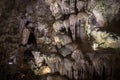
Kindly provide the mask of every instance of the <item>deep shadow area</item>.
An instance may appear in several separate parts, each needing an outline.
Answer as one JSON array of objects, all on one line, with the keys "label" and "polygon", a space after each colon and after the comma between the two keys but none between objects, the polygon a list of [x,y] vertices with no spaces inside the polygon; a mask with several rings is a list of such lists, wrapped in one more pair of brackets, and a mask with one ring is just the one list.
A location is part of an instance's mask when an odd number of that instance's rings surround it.
[{"label": "deep shadow area", "polygon": [[108,24],[107,30],[109,31],[117,34],[120,35],[120,19],[116,20],[118,19],[114,19],[111,21],[112,22]]}]

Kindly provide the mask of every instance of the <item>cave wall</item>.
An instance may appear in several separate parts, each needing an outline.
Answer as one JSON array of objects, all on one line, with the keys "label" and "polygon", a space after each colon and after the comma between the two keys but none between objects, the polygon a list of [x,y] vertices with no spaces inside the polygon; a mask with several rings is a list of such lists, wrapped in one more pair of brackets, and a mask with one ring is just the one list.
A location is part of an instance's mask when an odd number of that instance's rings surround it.
[{"label": "cave wall", "polygon": [[[12,56],[14,55],[14,51],[19,48],[18,47],[20,43],[21,44],[23,39],[22,35],[23,34],[19,32],[22,25],[23,27],[27,20],[31,21],[35,29],[34,33],[36,38],[37,43],[37,47],[34,48],[32,53],[34,59],[35,60],[26,62],[30,65],[31,70],[33,71],[35,75],[42,75],[47,73],[54,74],[59,73],[57,76],[61,80],[67,80],[67,78],[71,79],[72,80],[81,80],[79,79],[90,80],[110,80],[108,79],[114,80],[118,80],[119,78],[119,74],[120,71],[119,66],[120,66],[119,62],[120,58],[119,53],[120,45],[119,27],[116,27],[119,22],[119,10],[120,6],[119,5],[120,1],[118,0],[62,0],[13,0],[9,1],[5,0],[1,0],[0,3],[0,53],[1,64],[5,63],[4,60],[8,59]],[[50,75],[45,78],[47,80],[53,80],[51,79],[57,80],[56,76],[57,75],[53,76]],[[118,73],[116,76],[117,71]],[[65,76],[67,77],[62,77]]]}]

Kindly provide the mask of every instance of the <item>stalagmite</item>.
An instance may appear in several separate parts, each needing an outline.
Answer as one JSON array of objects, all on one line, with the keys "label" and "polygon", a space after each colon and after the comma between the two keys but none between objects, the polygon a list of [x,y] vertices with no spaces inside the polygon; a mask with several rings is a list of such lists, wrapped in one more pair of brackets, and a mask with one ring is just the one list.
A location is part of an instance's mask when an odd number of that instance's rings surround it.
[{"label": "stalagmite", "polygon": [[74,70],[73,74],[74,72],[74,79],[78,80],[78,70]]},{"label": "stalagmite", "polygon": [[61,61],[60,60],[56,60],[55,66],[56,68],[56,72],[59,72],[60,66]]},{"label": "stalagmite", "polygon": [[64,59],[64,62],[65,70],[67,70],[67,75],[71,80],[72,78],[72,71],[73,61],[72,61],[69,59]]},{"label": "stalagmite", "polygon": [[[83,54],[80,50],[76,50],[72,53],[71,57],[75,60],[73,67],[74,73],[73,71],[74,75],[75,80],[76,79],[81,78],[79,79],[83,79],[84,75],[86,71],[86,65],[85,60]],[[78,56],[79,56],[79,57],[78,58]],[[79,73],[79,71],[80,71],[80,72]]]},{"label": "stalagmite", "polygon": [[67,70],[66,70],[64,65],[64,61],[63,60],[60,64],[60,68],[59,71],[61,75],[67,75]]}]

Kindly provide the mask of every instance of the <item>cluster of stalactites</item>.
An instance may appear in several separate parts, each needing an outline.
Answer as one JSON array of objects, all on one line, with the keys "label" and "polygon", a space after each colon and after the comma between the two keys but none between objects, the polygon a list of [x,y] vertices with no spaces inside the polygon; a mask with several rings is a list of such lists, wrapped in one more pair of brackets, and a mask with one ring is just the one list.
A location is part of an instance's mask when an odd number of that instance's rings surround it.
[{"label": "cluster of stalactites", "polygon": [[86,31],[88,27],[88,22],[89,14],[83,12],[79,13],[77,15],[73,14],[71,14],[68,18],[68,19],[63,20],[59,20],[55,21],[55,24],[54,22],[53,27],[56,33],[59,34],[63,32],[63,33],[66,32],[67,32],[68,36],[73,40],[71,41],[74,41],[78,39],[81,39],[82,42],[84,42],[87,34],[87,31]]},{"label": "cluster of stalactites", "polygon": [[[38,53],[40,52],[33,52],[35,59],[37,66],[38,64],[38,70],[39,68],[41,69],[37,71],[42,73],[40,73],[40,75],[42,74],[53,73],[53,74],[57,72],[59,72],[59,74],[63,76],[67,76],[70,80],[82,80],[80,79],[91,80],[96,79],[96,78],[101,80],[107,78],[111,78],[112,76],[112,71],[111,73],[112,69],[111,66],[109,62],[109,59],[106,57],[109,57],[110,53],[109,55],[106,54],[96,53],[100,55],[95,55],[97,54],[93,52],[91,53],[87,53],[87,54],[89,58],[89,60],[87,60],[83,53],[79,49],[75,49],[71,54],[71,55],[68,59],[68,57],[61,58],[63,57],[61,57],[57,54],[52,54],[49,56],[44,54],[42,55]],[[46,67],[44,64],[44,63],[47,65]],[[32,67],[33,69],[35,68],[33,67]]]},{"label": "cluster of stalactites", "polygon": [[81,0],[46,0],[46,4],[47,2],[50,6],[50,10],[51,10],[53,15],[56,19],[60,19],[63,15],[66,15],[76,13],[81,11],[85,8],[86,4],[86,2]]}]

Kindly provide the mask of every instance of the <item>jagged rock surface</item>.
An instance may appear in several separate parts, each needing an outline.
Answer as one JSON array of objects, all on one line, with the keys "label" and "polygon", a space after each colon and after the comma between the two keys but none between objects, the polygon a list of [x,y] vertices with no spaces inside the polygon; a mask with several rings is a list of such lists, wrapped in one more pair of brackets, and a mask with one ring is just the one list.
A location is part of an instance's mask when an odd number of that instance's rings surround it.
[{"label": "jagged rock surface", "polygon": [[[120,36],[116,33],[109,32],[106,28],[109,28],[109,24],[113,22],[114,19],[119,20],[119,10],[120,6],[119,5],[120,1],[118,0],[61,0],[13,0],[9,1],[5,0],[0,0],[0,28],[1,26],[0,33],[0,50],[1,56],[0,54],[1,63],[0,67],[4,69],[2,70],[1,68],[0,72],[3,77],[0,78],[2,80],[8,80],[6,76],[14,76],[17,74],[19,75],[15,79],[19,78],[22,80],[26,79],[27,80],[35,80],[33,79],[42,80],[118,80],[120,75],[120,50],[119,52],[120,46]],[[37,46],[31,45],[23,46],[21,52],[19,52],[19,48],[18,44],[22,43],[22,40],[27,39],[25,36],[23,39],[23,33],[22,31],[27,20],[33,23],[28,26],[30,27],[34,27],[34,33],[36,40]],[[16,53],[24,54],[25,61],[12,65],[13,66],[11,69],[11,65],[8,64],[9,58],[14,58],[13,60],[19,57],[24,58],[20,54],[16,55]],[[20,67],[15,65],[20,64]],[[9,71],[5,71],[9,68]],[[5,75],[2,74],[5,72]],[[112,27],[114,28],[114,24]]]}]

